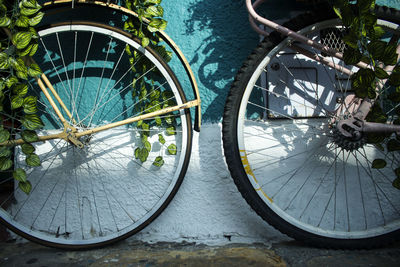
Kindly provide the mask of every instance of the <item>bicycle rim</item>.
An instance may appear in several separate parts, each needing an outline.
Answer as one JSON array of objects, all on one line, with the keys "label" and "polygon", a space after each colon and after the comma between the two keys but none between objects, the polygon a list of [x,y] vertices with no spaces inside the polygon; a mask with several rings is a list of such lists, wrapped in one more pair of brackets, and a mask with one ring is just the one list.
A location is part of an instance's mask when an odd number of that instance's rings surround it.
[{"label": "bicycle rim", "polygon": [[[127,237],[141,230],[159,215],[171,200],[182,181],[188,165],[191,148],[191,123],[188,109],[164,114],[160,116],[81,137],[80,141],[85,145],[83,150],[62,139],[51,140],[41,143],[34,143],[35,153],[39,155],[41,166],[32,168],[26,165],[25,156],[19,147],[15,147],[14,164],[15,168],[21,167],[27,170],[27,178],[33,186],[29,194],[23,193],[16,184],[2,199],[0,212],[1,220],[14,231],[29,239],[46,245],[68,248],[87,248],[107,244]],[[72,120],[59,104],[59,109],[70,124],[80,130],[87,130],[131,117],[145,114],[161,108],[184,103],[186,99],[180,85],[175,76],[163,59],[148,46],[145,50],[139,41],[119,30],[102,24],[83,22],[73,22],[54,25],[39,30],[40,46],[35,58],[72,115]],[[30,88],[38,99],[39,112],[45,125],[38,136],[62,132],[63,126],[48,101],[35,83],[30,83]]]},{"label": "bicycle rim", "polygon": [[[240,161],[240,170],[230,167],[234,179],[242,193],[249,203],[263,218],[288,235],[319,246],[346,247],[367,247],[376,245],[357,243],[352,242],[388,235],[400,229],[400,192],[391,185],[395,177],[392,167],[398,165],[397,154],[384,154],[378,147],[363,140],[355,144],[351,144],[338,136],[332,127],[332,117],[343,117],[353,104],[345,103],[351,94],[349,76],[322,65],[288,48],[289,39],[280,40],[276,43],[264,43],[265,50],[258,59],[252,58],[247,64],[235,86],[243,85],[244,89],[232,88],[243,93],[232,93],[230,108],[234,108],[237,102],[237,114],[227,117],[226,128],[232,129],[231,124],[238,129],[231,134],[225,133],[226,151],[231,142],[237,142],[236,156],[229,156],[228,162]],[[342,29],[337,20],[327,20],[304,28],[299,32],[336,49],[343,49],[344,45],[340,40]],[[385,27],[390,36],[398,30],[398,25],[380,19],[379,24]],[[374,169],[370,166],[375,158],[385,158],[389,162],[386,168]],[[337,65],[344,65],[341,61],[331,59]],[[350,66],[353,71],[357,70]]]}]

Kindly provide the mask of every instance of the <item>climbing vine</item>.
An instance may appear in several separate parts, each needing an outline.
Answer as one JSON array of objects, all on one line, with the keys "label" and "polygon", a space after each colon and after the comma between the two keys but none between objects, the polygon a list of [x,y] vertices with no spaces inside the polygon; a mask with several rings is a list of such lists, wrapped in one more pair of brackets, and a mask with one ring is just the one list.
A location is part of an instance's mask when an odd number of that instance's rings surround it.
[{"label": "climbing vine", "polygon": [[[361,61],[366,63],[372,68],[360,68],[356,73],[352,75],[351,82],[352,89],[357,97],[362,99],[367,98],[376,100],[374,105],[366,118],[367,121],[371,122],[386,123],[391,120],[393,124],[400,125],[400,67],[398,61],[397,46],[398,36],[387,38],[384,36],[385,32],[383,28],[377,25],[377,17],[375,13],[375,0],[336,0],[333,8],[347,29],[347,33],[343,39],[347,46],[343,54],[345,63],[349,65],[354,65]],[[392,159],[387,158],[377,158],[372,161],[371,168],[380,169],[386,167],[388,159],[398,163],[397,154],[393,153],[400,150],[400,142],[398,136],[391,134],[371,134],[370,132],[367,136],[367,142],[374,145],[383,152],[391,152]],[[396,177],[392,185],[400,190],[400,166],[392,166]],[[379,88],[378,92],[375,88]]]},{"label": "climbing vine", "polygon": [[[20,136],[25,142],[18,148],[23,152],[27,166],[36,167],[41,165],[40,158],[35,152],[35,148],[32,143],[38,141],[37,130],[41,129],[44,125],[38,114],[37,97],[30,95],[28,79],[39,77],[42,73],[40,68],[32,59],[38,48],[38,35],[35,28],[41,21],[45,14],[41,11],[41,7],[36,0],[0,0],[0,135],[0,143],[6,144],[0,147],[0,171],[6,171],[11,172],[19,187],[24,193],[29,193],[32,187],[23,168],[13,168],[14,146],[10,140]],[[150,46],[168,62],[171,58],[171,54],[160,42],[161,40],[157,32],[166,28],[167,22],[162,18],[164,13],[160,0],[125,0],[125,7],[137,13],[138,19],[127,17],[124,23],[124,29],[140,39],[143,47]],[[157,76],[157,70],[150,70],[151,62],[146,59],[141,58],[137,51],[131,51],[127,45],[126,50],[132,64],[132,68],[136,74],[132,83],[132,97],[140,99],[140,104],[137,108],[137,112],[141,113],[154,111],[176,104],[172,96],[155,86],[157,79],[146,80],[140,78],[142,74],[151,71]],[[136,127],[140,129],[141,144],[136,148],[134,157],[142,162],[146,161],[152,146],[148,139],[151,127],[156,126],[166,125],[166,135],[175,135],[175,120],[173,116],[164,116],[164,118],[157,117],[151,122],[138,121]],[[176,154],[176,147],[174,143],[167,146],[163,135],[159,133],[158,142],[172,155]],[[152,162],[156,166],[160,167],[165,163],[161,155]]]},{"label": "climbing vine", "polygon": [[[157,78],[157,69],[152,69],[153,63],[147,59],[142,57],[140,53],[131,50],[129,46],[126,46],[126,51],[130,58],[135,75],[132,82],[133,89],[132,92],[132,97],[137,99],[139,104],[136,108],[138,113],[154,112],[161,109],[176,105],[172,92],[168,91],[162,91],[160,86],[156,86]],[[157,32],[166,28],[167,22],[162,19],[164,12],[161,6],[161,0],[127,0],[125,3],[126,8],[130,9],[138,14],[138,20],[133,18],[127,18],[124,24],[124,29],[141,39],[143,47],[150,46],[168,63],[171,59],[172,53],[168,51],[164,46],[160,44],[161,39]],[[152,127],[159,127],[166,126],[166,135],[175,135],[176,131],[175,127],[176,121],[174,115],[168,115],[162,117],[158,116],[151,121],[138,121],[137,126],[140,130],[140,134],[141,144],[135,150],[135,158],[141,161],[142,163],[146,161],[151,150],[152,145],[149,138]],[[166,148],[168,154],[172,155],[176,154],[177,149],[175,144],[171,144],[167,146],[164,136],[158,133],[158,141],[161,146]],[[154,160],[153,165],[160,167],[164,164],[163,156],[159,155]],[[143,79],[143,74],[149,71],[150,69],[153,73],[154,78],[147,80]],[[146,20],[150,21],[147,25],[143,22]]]},{"label": "climbing vine", "polygon": [[[2,30],[0,34],[0,116],[1,121],[0,132],[0,144],[9,141],[12,136],[20,135],[25,142],[21,147],[21,151],[25,154],[27,166],[35,167],[41,164],[38,155],[35,154],[35,149],[31,142],[37,141],[38,137],[35,131],[43,127],[43,123],[37,113],[37,97],[29,95],[28,79],[31,77],[38,77],[41,73],[39,66],[30,59],[35,53],[38,48],[38,35],[34,27],[39,24],[45,13],[40,11],[41,7],[36,0],[29,0],[15,1],[0,0],[0,26]],[[1,146],[0,151],[0,170],[3,171],[9,170],[13,165],[13,146]],[[12,172],[12,176],[18,181],[18,186],[26,193],[30,192],[32,186],[27,179],[25,170],[18,168]]]}]

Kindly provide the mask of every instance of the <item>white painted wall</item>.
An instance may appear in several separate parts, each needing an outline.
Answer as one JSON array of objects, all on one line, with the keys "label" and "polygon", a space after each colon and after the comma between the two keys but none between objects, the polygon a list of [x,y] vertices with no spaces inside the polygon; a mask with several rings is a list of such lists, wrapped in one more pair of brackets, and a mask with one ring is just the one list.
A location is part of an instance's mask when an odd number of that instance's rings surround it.
[{"label": "white painted wall", "polygon": [[139,240],[147,242],[179,242],[183,241],[201,243],[212,245],[219,245],[231,243],[250,243],[259,242],[267,244],[288,239],[261,219],[248,205],[238,191],[230,175],[224,159],[221,135],[221,124],[204,124],[200,133],[194,133],[193,151],[188,171],[181,187],[177,194],[165,211],[151,224],[139,233],[128,240]]}]

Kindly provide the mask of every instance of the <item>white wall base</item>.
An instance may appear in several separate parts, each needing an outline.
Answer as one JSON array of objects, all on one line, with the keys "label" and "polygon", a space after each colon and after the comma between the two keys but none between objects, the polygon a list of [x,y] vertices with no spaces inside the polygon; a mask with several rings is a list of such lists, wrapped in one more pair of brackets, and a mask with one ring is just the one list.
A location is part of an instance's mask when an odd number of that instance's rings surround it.
[{"label": "white wall base", "polygon": [[239,193],[231,177],[226,165],[223,153],[221,134],[221,124],[204,124],[200,133],[194,133],[192,154],[189,168],[182,185],[172,202],[156,220],[139,233],[129,239],[147,242],[179,242],[183,241],[201,243],[211,245],[222,245],[232,243],[263,243],[268,244],[289,239],[280,233],[261,219],[249,206]]}]

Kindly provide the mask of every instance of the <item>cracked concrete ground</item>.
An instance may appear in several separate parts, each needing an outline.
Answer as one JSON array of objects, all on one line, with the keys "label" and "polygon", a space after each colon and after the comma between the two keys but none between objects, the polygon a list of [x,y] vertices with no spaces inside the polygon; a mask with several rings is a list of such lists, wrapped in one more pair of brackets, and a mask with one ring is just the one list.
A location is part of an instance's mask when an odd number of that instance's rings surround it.
[{"label": "cracked concrete ground", "polygon": [[354,251],[344,250],[332,250],[307,247],[300,243],[294,241],[277,243],[272,245],[256,244],[247,245],[243,244],[234,244],[223,246],[209,246],[192,243],[158,243],[152,244],[128,240],[103,248],[84,251],[71,251],[48,248],[29,242],[0,242],[0,266],[72,266],[76,267],[81,266],[167,266],[275,266],[308,266],[312,267],[329,266],[400,266],[400,242],[386,248],[371,250],[358,250]]}]

